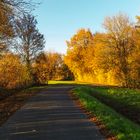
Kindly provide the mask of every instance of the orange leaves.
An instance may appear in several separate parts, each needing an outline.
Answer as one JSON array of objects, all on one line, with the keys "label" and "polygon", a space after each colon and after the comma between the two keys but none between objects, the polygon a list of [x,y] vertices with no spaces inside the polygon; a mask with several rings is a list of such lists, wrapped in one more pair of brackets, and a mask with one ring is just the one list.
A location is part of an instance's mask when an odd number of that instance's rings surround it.
[{"label": "orange leaves", "polygon": [[11,54],[5,54],[2,58],[1,60],[0,58],[0,86],[2,86],[2,87],[11,89],[12,88],[18,88],[24,86],[25,86],[31,82],[31,79],[29,73],[27,71],[26,67],[22,65],[18,56]]},{"label": "orange leaves", "polygon": [[64,62],[61,54],[49,52],[45,52],[47,53],[43,53],[38,56],[34,65],[34,73],[35,79],[38,84],[43,84],[47,82],[47,80],[61,80],[67,78],[69,78],[70,74],[69,70],[64,64]]},{"label": "orange leaves", "polygon": [[[97,33],[93,35],[89,30],[82,29],[77,32],[67,43],[68,47],[67,55],[65,57],[65,62],[69,67],[74,74],[77,80],[96,83],[105,84],[109,84],[114,85],[118,84],[122,86],[133,87],[137,87],[140,83],[139,78],[140,80],[140,70],[139,72],[140,66],[139,56],[140,48],[140,28],[135,31],[129,19],[126,15],[122,14],[117,15],[112,17],[106,17],[104,24],[106,31],[105,33]],[[140,19],[138,17],[138,24]]]},{"label": "orange leaves", "polygon": [[78,31],[77,34],[76,34],[72,37],[70,41],[67,41],[68,48],[68,52],[70,50],[74,50],[88,47],[88,46],[91,42],[93,38],[93,36],[91,32],[89,31],[91,30],[89,30],[82,29]]},{"label": "orange leaves", "polygon": [[76,34],[70,39],[71,40],[67,42],[68,47],[67,54],[65,57],[65,62],[70,68],[72,72],[77,73],[77,71],[80,73],[82,73],[87,70],[85,66],[86,65],[87,57],[85,54],[88,54],[86,53],[88,50],[89,46],[91,46],[93,40],[93,36],[91,32],[88,30],[82,29],[78,31],[77,34]]}]

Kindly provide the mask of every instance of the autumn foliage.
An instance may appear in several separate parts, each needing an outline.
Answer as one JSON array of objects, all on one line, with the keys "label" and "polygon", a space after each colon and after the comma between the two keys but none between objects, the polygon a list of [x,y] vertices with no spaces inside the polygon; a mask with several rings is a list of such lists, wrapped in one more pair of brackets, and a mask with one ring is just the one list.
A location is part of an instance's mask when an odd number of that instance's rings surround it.
[{"label": "autumn foliage", "polygon": [[0,87],[6,88],[10,89],[17,88],[25,87],[31,84],[32,83],[32,79],[28,71],[26,66],[22,64],[19,58],[19,56],[9,53],[2,56],[2,58],[0,60]]},{"label": "autumn foliage", "polygon": [[44,36],[40,33],[37,27],[37,22],[31,11],[32,11],[34,3],[32,1],[28,0],[4,0],[0,1],[0,87],[10,89],[24,88],[31,85],[35,84],[35,83],[32,70],[32,66],[33,62],[39,53],[43,50],[45,42],[44,40]]},{"label": "autumn foliage", "polygon": [[60,54],[55,52],[47,52],[45,53],[41,53],[36,59],[34,64],[33,65],[33,72],[34,78],[36,82],[36,83],[41,84],[47,83],[48,80],[70,80],[74,77],[73,76],[71,72],[68,68],[64,63],[63,59],[63,55]]},{"label": "autumn foliage", "polygon": [[[67,43],[68,48],[67,53],[65,57],[65,63],[69,66],[70,70],[74,73],[76,80],[80,81],[97,83],[99,84],[116,85],[128,87],[139,87],[140,83],[140,46],[139,42],[140,34],[140,30],[135,28],[131,23],[126,15],[122,14],[117,15],[112,17],[107,17],[104,22],[105,33],[97,33],[93,34],[90,30],[80,29]],[[139,18],[138,21],[139,23]]]},{"label": "autumn foliage", "polygon": [[[103,24],[104,28],[104,32],[93,33],[88,29],[80,29],[67,43],[67,54],[64,56],[60,54],[56,53],[47,52],[43,54],[43,50],[45,46],[45,42],[44,37],[39,31],[37,27],[37,22],[31,11],[33,3],[29,0],[5,0],[0,2],[0,87],[9,88],[19,88],[29,86],[35,84],[43,84],[50,80],[66,80],[75,79],[79,81],[97,83],[99,84],[116,85],[135,88],[140,87],[140,26],[134,26],[126,15],[120,14],[110,17],[106,17]],[[137,17],[137,25],[140,25],[140,17]]]}]

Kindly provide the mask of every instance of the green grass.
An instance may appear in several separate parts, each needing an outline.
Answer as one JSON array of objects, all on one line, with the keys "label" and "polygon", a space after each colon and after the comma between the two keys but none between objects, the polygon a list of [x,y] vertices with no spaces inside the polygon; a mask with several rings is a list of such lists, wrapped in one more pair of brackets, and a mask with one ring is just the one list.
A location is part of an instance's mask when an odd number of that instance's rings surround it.
[{"label": "green grass", "polygon": [[48,81],[48,84],[53,84],[51,85],[60,84],[65,84],[63,85],[68,84],[76,84],[76,82],[74,81]]},{"label": "green grass", "polygon": [[135,108],[140,109],[140,90],[136,89],[119,88],[118,88],[104,87],[95,87],[91,89],[92,94],[95,94],[94,91],[99,92],[101,97],[102,95],[105,98],[109,98],[116,101],[120,102],[121,104],[125,104],[127,106],[133,106],[133,108]]},{"label": "green grass", "polygon": [[92,96],[90,95],[89,88],[85,87],[86,86],[82,86],[80,87],[76,87],[78,88],[74,89],[74,93],[80,100],[83,105],[91,112],[100,120],[102,121],[112,134],[116,136],[118,140],[140,140],[140,127],[118,113],[111,108],[102,103],[98,100]]},{"label": "green grass", "polygon": [[[67,85],[70,84],[68,85],[72,84],[85,85],[89,84],[89,83],[77,81],[59,81],[51,80],[47,82],[49,83],[48,84],[52,85],[59,84],[63,85]],[[91,84],[91,83],[90,82],[90,84]]]}]

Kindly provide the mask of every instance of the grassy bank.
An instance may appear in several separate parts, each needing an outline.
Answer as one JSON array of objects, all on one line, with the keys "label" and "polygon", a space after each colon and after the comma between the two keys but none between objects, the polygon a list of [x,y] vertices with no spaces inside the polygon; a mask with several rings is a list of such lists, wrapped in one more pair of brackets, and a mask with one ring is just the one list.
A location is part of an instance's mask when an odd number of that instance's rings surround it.
[{"label": "grassy bank", "polygon": [[[132,122],[115,111],[110,107],[102,103],[97,99],[94,97],[90,95],[89,88],[84,86],[80,87],[78,87],[74,90],[74,94],[78,97],[83,105],[91,112],[100,120],[102,121],[111,133],[117,137],[117,139],[122,140],[139,140],[140,138],[140,127]],[[91,88],[90,89],[91,91]]]},{"label": "grassy bank", "polygon": [[125,88],[109,87],[99,87],[89,88],[88,86],[87,90],[90,94],[91,95],[95,97],[102,102],[107,105],[110,106],[118,112],[125,116],[131,120],[138,124],[140,124],[140,90],[130,89]]},{"label": "grassy bank", "polygon": [[[17,91],[14,91],[14,94],[9,93],[10,96],[8,96],[5,98],[0,100],[0,125],[1,125],[16,111],[23,105],[24,105],[24,104],[31,96],[36,95],[34,94],[40,91],[41,91],[47,87],[45,85],[44,87],[42,86],[40,87],[33,87],[29,88],[19,91],[15,92]],[[0,90],[0,92],[4,94],[4,93],[7,94],[7,92],[5,91],[9,91],[11,90]]]},{"label": "grassy bank", "polygon": [[124,104],[130,105],[135,107],[139,107],[140,110],[140,90],[136,89],[121,88],[117,88],[103,87],[93,87],[95,88],[91,90],[95,91],[100,92],[102,96],[111,97],[123,103]]}]

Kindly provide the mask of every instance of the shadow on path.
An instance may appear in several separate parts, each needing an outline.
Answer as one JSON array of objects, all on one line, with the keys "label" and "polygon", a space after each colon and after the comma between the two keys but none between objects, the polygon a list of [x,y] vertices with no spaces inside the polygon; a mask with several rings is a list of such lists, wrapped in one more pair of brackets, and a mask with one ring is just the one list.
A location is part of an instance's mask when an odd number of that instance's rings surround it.
[{"label": "shadow on path", "polygon": [[58,85],[47,88],[47,90],[37,94],[37,95],[33,97],[19,110],[12,116],[10,118],[1,128],[0,126],[0,140],[100,140],[104,139],[99,132],[97,127],[91,122],[88,120],[86,115],[77,107],[69,96],[68,93],[73,87],[73,86],[64,85],[66,86]]}]

